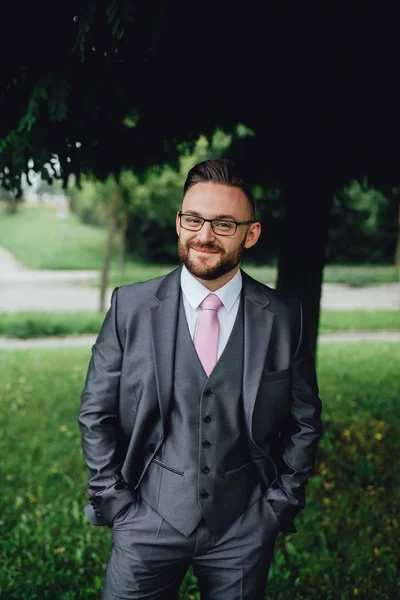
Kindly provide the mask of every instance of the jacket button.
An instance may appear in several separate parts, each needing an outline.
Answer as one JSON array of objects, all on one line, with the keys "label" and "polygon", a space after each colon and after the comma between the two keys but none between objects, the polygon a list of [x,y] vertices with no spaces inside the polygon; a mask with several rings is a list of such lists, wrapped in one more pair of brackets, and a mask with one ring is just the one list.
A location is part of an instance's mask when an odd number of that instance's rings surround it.
[{"label": "jacket button", "polygon": [[211,416],[207,415],[206,415],[203,420],[206,423],[210,423],[211,421]]},{"label": "jacket button", "polygon": [[204,474],[208,474],[210,472],[210,468],[207,466],[203,466],[201,469]]},{"label": "jacket button", "polygon": [[210,397],[212,394],[213,393],[212,390],[208,389],[207,388],[204,392],[204,396],[206,397]]},{"label": "jacket button", "polygon": [[154,444],[150,443],[152,444],[149,444],[150,453],[151,452],[153,453],[154,452],[156,448]]},{"label": "jacket button", "polygon": [[204,441],[202,445],[205,448],[209,448],[211,445],[212,444],[208,441]]},{"label": "jacket button", "polygon": [[200,495],[201,495],[201,498],[205,499],[209,497],[209,493],[208,492],[203,490]]}]

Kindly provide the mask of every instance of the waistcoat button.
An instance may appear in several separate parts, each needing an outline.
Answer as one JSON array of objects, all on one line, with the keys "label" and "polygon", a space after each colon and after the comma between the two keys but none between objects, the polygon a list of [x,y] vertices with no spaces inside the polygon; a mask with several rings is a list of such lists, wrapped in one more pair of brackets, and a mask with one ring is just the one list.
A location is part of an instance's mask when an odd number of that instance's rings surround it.
[{"label": "waistcoat button", "polygon": [[212,394],[213,393],[212,390],[208,389],[207,388],[204,392],[204,396],[206,397],[210,397]]},{"label": "waistcoat button", "polygon": [[204,441],[202,445],[205,448],[209,448],[211,445],[209,441]]},{"label": "waistcoat button", "polygon": [[210,472],[210,468],[207,466],[203,466],[201,469],[204,474],[208,474]]},{"label": "waistcoat button", "polygon": [[209,497],[209,493],[208,492],[203,490],[200,495],[201,495],[201,498],[205,499]]},{"label": "waistcoat button", "polygon": [[206,415],[203,420],[206,423],[210,423],[211,421],[211,417],[208,415]]}]

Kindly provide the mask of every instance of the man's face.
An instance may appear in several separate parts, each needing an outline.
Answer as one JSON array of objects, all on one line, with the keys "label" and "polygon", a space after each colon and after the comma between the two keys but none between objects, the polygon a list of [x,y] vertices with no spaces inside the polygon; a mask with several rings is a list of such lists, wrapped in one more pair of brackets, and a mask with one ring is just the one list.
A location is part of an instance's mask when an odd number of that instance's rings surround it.
[{"label": "man's face", "polygon": [[[260,232],[260,224],[240,225],[233,236],[222,236],[214,233],[209,222],[204,223],[200,231],[188,231],[180,226],[179,216],[177,216],[176,226],[178,235],[178,248],[180,260],[195,277],[208,281],[222,278],[226,275],[233,274],[238,270],[244,249],[253,246],[258,239]],[[252,214],[249,202],[240,188],[211,183],[197,183],[187,191],[183,201],[182,212],[209,219],[223,219],[239,222],[252,220]]]}]

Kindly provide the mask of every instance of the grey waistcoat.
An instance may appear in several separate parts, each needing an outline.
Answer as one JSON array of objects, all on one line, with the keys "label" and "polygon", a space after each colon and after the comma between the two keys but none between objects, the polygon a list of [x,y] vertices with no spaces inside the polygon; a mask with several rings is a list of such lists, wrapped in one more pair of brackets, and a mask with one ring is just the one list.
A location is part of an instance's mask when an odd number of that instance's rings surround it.
[{"label": "grey waistcoat", "polygon": [[243,352],[244,345],[243,304],[241,300],[236,321],[226,346],[214,369],[208,378],[200,362],[194,347],[187,324],[183,303],[181,298],[179,312],[175,356],[174,379],[174,395],[164,442],[158,454],[153,459],[141,483],[140,490],[143,499],[171,525],[186,536],[191,534],[203,516],[213,534],[219,532],[233,522],[250,504],[260,497],[261,492],[253,465],[249,462],[244,424],[242,400]]}]

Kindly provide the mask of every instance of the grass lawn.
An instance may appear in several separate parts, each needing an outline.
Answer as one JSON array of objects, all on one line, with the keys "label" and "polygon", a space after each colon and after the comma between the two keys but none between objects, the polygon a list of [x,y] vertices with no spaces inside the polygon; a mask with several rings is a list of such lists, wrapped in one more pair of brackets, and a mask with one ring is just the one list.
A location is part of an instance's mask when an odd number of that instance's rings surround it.
[{"label": "grass lawn", "polygon": [[[71,212],[67,220],[58,218],[56,206],[50,205],[33,205],[24,203],[15,215],[7,215],[4,206],[0,205],[0,244],[13,253],[15,257],[29,268],[38,269],[100,269],[102,265],[106,235],[105,230],[84,224]],[[399,281],[399,273],[393,266],[356,265],[334,265],[325,267],[324,276],[324,283],[339,283],[355,286],[371,285],[381,283],[393,283]],[[144,280],[168,272],[173,266],[146,265],[132,259],[128,262],[125,272],[121,274],[117,267],[118,259],[116,251],[112,263],[110,285],[114,286]],[[265,283],[274,283],[276,279],[276,268],[272,266],[253,266],[244,264],[246,271],[255,278]]]},{"label": "grass lawn", "polygon": [[31,311],[33,312],[4,313],[0,313],[0,335],[4,335],[9,337],[25,339],[42,337],[59,336],[86,334],[95,334],[99,332],[104,316],[95,311],[79,311],[70,313],[66,313]]},{"label": "grass lawn", "polygon": [[[323,345],[319,351],[319,384],[324,406],[325,433],[320,449],[316,473],[308,488],[308,508],[296,519],[297,535],[279,536],[269,584],[269,597],[275,600],[345,600],[357,597],[367,600],[394,600],[399,597],[398,558],[400,554],[399,487],[398,457],[400,433],[399,391],[400,387],[400,344]],[[90,527],[81,512],[86,499],[87,472],[82,460],[77,422],[77,410],[90,352],[85,349],[2,352],[0,359],[0,421],[3,427],[0,442],[0,467],[3,485],[0,504],[0,597],[9,600],[99,600],[102,581],[111,545],[111,535],[109,529]],[[189,573],[181,589],[181,600],[199,600],[195,580]]]},{"label": "grass lawn", "polygon": [[21,262],[26,266],[33,269],[100,269],[103,259],[106,235],[105,230],[84,224],[72,213],[64,220],[57,217],[57,208],[52,205],[37,205],[23,204],[15,215],[7,214],[4,207],[0,206],[0,244],[6,248]]},{"label": "grass lawn", "polygon": [[[94,311],[88,312],[83,311],[70,313],[50,312],[33,312],[9,313],[0,313],[0,335],[18,338],[27,338],[87,334],[98,334],[104,316]],[[330,311],[324,310],[321,315],[320,334],[343,331],[375,331],[379,330],[400,331],[400,311]]]},{"label": "grass lawn", "polygon": [[322,310],[320,320],[320,334],[341,331],[376,331],[380,330],[393,331],[400,331],[400,311],[392,310],[372,310],[370,311],[362,310],[342,311]]}]

